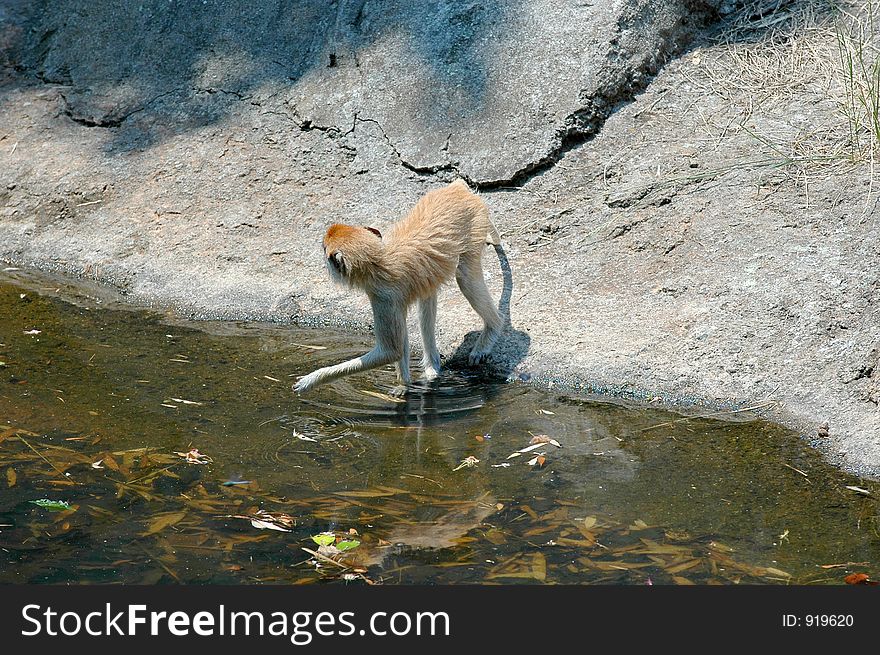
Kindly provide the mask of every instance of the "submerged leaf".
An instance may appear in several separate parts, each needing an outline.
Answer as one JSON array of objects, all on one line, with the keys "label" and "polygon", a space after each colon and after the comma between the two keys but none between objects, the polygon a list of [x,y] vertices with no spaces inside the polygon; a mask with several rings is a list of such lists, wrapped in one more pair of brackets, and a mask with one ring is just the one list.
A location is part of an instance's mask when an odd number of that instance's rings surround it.
[{"label": "submerged leaf", "polygon": [[171,526],[181,521],[186,516],[186,512],[172,512],[155,516],[152,521],[148,524],[147,530],[141,536],[147,536],[158,533]]}]

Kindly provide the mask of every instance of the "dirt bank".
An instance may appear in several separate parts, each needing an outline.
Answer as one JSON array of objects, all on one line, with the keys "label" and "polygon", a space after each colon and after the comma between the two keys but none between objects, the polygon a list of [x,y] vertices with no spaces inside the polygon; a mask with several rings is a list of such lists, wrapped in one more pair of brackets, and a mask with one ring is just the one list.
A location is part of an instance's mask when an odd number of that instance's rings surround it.
[{"label": "dirt bank", "polygon": [[[875,37],[858,29],[857,4],[811,1],[750,3],[711,25],[713,9],[704,3],[666,2],[572,3],[561,8],[538,2],[437,5],[429,17],[412,17],[403,2],[381,12],[370,3],[340,3],[324,14],[303,1],[294,13],[216,8],[183,21],[175,3],[113,10],[70,1],[49,12],[38,3],[2,2],[0,123],[0,258],[8,262],[89,277],[114,286],[135,302],[171,307],[191,316],[369,324],[365,300],[329,285],[317,246],[326,224],[340,220],[384,226],[399,217],[424,191],[461,175],[479,187],[503,236],[512,284],[508,297],[512,326],[491,363],[502,374],[589,391],[689,404],[755,407],[804,432],[834,463],[864,474],[880,476],[880,240],[872,159],[877,144],[869,114],[860,109],[858,67],[848,68],[855,45]],[[444,354],[453,355],[479,321],[461,297],[449,289],[441,299],[439,343]],[[496,257],[486,266],[492,290],[500,295],[504,277]]]}]

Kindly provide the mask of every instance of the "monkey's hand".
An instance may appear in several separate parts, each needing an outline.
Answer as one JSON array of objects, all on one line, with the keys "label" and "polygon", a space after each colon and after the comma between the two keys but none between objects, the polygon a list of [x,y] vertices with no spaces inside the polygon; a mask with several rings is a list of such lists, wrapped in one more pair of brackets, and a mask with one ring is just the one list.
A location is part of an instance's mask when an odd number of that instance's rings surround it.
[{"label": "monkey's hand", "polygon": [[321,377],[322,369],[319,369],[299,379],[294,386],[293,390],[298,393],[303,393],[309,391],[320,383]]}]

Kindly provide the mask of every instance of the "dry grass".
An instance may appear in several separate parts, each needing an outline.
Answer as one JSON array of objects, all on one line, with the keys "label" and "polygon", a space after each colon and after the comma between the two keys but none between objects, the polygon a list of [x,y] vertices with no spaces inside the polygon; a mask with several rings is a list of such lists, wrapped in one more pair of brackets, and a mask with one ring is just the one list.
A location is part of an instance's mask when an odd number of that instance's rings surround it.
[{"label": "dry grass", "polygon": [[880,144],[880,53],[877,46],[880,27],[880,8],[869,2],[818,0],[765,0],[749,4],[728,20],[712,41],[696,51],[691,60],[699,66],[695,82],[729,103],[733,116],[725,130],[745,132],[765,154],[776,156],[782,166],[798,169],[794,173],[848,167],[867,162],[872,166]]}]

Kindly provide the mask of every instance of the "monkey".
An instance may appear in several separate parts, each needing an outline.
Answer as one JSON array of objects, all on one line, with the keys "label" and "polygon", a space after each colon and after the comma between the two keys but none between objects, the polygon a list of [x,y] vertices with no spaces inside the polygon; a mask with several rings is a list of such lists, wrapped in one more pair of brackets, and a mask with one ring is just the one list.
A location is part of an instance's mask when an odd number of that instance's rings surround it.
[{"label": "monkey", "polygon": [[469,365],[477,365],[486,359],[501,333],[502,320],[483,277],[482,254],[486,244],[500,246],[500,235],[490,220],[486,204],[461,179],[447,186],[430,191],[424,195],[406,217],[394,224],[385,238],[376,228],[335,223],[329,227],[323,240],[325,262],[332,281],[366,292],[372,308],[375,340],[375,346],[366,354],[339,364],[319,369],[301,378],[294,386],[294,391],[303,392],[341,377],[395,363],[397,377],[396,395],[402,395],[411,383],[410,352],[406,321],[409,307],[417,303],[423,350],[422,361],[423,379],[429,383],[438,377],[441,365],[435,338],[438,289],[455,276],[459,289],[483,321],[484,327],[468,357]]}]

